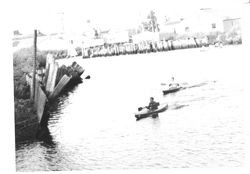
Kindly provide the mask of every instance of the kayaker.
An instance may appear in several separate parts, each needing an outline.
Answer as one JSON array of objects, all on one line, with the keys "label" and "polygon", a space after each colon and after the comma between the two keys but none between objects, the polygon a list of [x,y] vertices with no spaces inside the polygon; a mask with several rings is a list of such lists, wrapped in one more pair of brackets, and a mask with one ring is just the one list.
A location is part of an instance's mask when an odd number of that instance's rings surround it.
[{"label": "kayaker", "polygon": [[169,85],[169,88],[176,88],[180,86],[178,82],[177,84],[174,80],[174,77],[172,77],[171,82]]},{"label": "kayaker", "polygon": [[159,103],[154,101],[154,98],[152,97],[150,97],[150,102],[148,106],[146,108],[150,110],[154,110],[158,109]]}]

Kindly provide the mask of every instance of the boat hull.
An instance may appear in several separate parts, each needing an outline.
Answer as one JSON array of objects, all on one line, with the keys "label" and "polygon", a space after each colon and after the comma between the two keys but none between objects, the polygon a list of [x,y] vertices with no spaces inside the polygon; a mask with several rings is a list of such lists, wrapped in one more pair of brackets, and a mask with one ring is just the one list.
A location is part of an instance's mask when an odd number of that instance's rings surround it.
[{"label": "boat hull", "polygon": [[136,112],[135,117],[138,121],[139,120],[143,118],[151,117],[155,118],[159,116],[157,115],[162,112],[163,112],[168,109],[168,105],[166,105],[168,104],[164,105],[153,111],[146,110],[145,112],[145,110],[137,113]]},{"label": "boat hull", "polygon": [[177,87],[179,88],[175,88],[161,91],[163,92],[163,95],[167,95],[168,94],[177,92],[181,90],[182,89],[184,88],[181,87]]}]

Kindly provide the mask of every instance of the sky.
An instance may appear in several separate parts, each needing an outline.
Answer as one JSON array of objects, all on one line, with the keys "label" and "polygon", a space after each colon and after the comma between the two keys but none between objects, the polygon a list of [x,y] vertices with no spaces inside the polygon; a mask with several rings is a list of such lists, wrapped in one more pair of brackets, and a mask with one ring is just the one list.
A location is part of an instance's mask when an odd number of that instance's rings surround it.
[{"label": "sky", "polygon": [[[216,8],[235,7],[242,4],[248,0],[21,0],[14,0],[12,8],[13,12],[12,17],[12,30],[21,30],[21,33],[33,33],[34,28],[46,33],[57,32],[62,28],[62,23],[64,23],[64,30],[71,32],[80,32],[85,29],[88,24],[86,23],[87,19],[91,20],[91,26],[95,27],[120,29],[123,28],[130,28],[139,24],[147,15],[150,10],[154,10],[158,14],[162,16],[170,16],[187,15],[195,10],[199,10],[201,8]],[[64,13],[63,18],[62,17],[62,12]]]}]

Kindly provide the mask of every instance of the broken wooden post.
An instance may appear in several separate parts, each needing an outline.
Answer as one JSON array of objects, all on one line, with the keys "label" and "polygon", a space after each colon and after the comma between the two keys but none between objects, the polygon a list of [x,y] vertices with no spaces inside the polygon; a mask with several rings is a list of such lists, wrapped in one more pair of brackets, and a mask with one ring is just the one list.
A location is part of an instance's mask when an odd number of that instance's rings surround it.
[{"label": "broken wooden post", "polygon": [[51,80],[51,86],[49,90],[50,93],[53,92],[56,84],[56,81],[57,73],[59,66],[57,62],[54,64],[54,68]]},{"label": "broken wooden post", "polygon": [[48,71],[48,73],[46,83],[46,91],[49,91],[50,86],[51,86],[50,82],[53,74],[54,66],[54,62],[55,64],[54,60],[50,62],[48,66],[49,66]]},{"label": "broken wooden post", "polygon": [[49,65],[49,68],[48,77],[46,85],[46,91],[49,93],[53,92],[55,85],[57,75],[58,67],[59,67],[58,63],[55,62],[54,57],[52,61]]},{"label": "broken wooden post", "polygon": [[38,118],[39,123],[40,123],[43,115],[46,102],[47,102],[47,98],[45,94],[41,88],[39,83],[38,85],[37,88],[37,96],[36,107],[36,111]]},{"label": "broken wooden post", "polygon": [[43,85],[44,83],[46,86],[48,77],[49,74],[50,64],[53,60],[53,55],[52,54],[48,54],[46,58],[45,74],[43,81]]},{"label": "broken wooden post", "polygon": [[63,89],[68,83],[70,81],[71,77],[69,77],[65,74],[60,80],[56,86],[53,92],[53,93],[50,94],[49,99],[56,98],[54,97],[58,96]]}]

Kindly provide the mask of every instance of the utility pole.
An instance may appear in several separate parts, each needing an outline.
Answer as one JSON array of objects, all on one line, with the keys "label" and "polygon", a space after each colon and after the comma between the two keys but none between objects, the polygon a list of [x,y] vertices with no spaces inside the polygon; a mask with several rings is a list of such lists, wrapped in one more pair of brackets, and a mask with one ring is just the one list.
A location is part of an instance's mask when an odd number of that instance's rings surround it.
[{"label": "utility pole", "polygon": [[64,37],[65,28],[64,25],[64,12],[60,12],[58,13],[59,15],[60,20],[59,18],[60,22],[60,31],[61,29],[60,34],[63,39]]},{"label": "utility pole", "polygon": [[35,89],[36,85],[35,87],[36,81],[36,64],[37,54],[36,56],[37,50],[37,30],[34,30],[34,59],[33,68],[33,72],[32,81],[33,79],[32,88],[33,88],[32,91],[31,96],[31,100],[35,101],[34,100],[35,96],[35,92],[36,90]]}]

